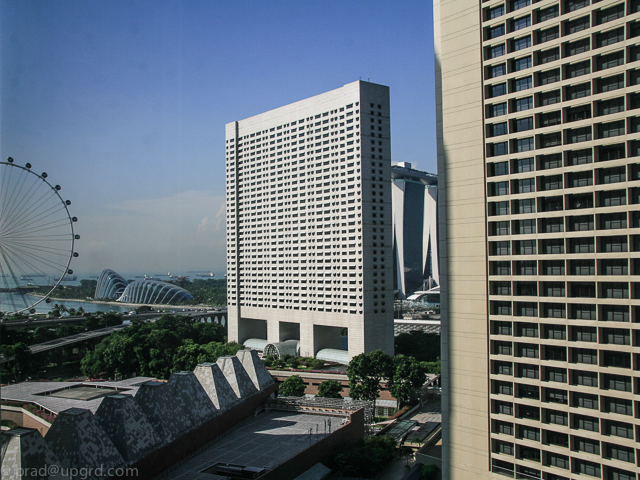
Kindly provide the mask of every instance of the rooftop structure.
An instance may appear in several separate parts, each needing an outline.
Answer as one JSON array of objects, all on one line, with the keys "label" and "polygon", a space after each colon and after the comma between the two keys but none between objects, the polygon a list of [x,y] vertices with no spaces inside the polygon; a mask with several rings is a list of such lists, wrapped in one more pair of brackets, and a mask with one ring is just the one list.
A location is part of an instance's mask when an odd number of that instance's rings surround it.
[{"label": "rooftop structure", "polygon": [[120,302],[138,304],[150,304],[169,305],[178,304],[193,298],[192,294],[185,289],[164,281],[148,279],[142,280],[137,280],[129,283],[121,276],[112,270],[106,269],[100,275],[97,283],[94,297],[97,299],[112,299]]},{"label": "rooftop structure", "polygon": [[315,356],[322,348],[340,349],[340,330],[349,328],[347,357],[379,349],[393,354],[393,298],[392,271],[390,112],[388,87],[358,80],[334,90],[226,125],[227,233],[227,266],[229,338],[242,343],[259,339],[275,345],[288,340],[300,340],[300,355]]}]

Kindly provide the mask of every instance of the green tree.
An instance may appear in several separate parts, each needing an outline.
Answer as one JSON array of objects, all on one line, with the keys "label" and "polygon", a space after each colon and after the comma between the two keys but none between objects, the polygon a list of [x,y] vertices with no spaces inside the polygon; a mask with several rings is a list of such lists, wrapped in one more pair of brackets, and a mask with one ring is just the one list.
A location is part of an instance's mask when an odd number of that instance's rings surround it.
[{"label": "green tree", "polygon": [[385,435],[368,437],[353,445],[341,445],[337,454],[334,458],[335,467],[338,474],[345,477],[356,477],[373,478],[395,457],[395,442],[393,438]]},{"label": "green tree", "polygon": [[349,379],[350,397],[357,399],[362,399],[374,402],[374,412],[375,410],[375,402],[379,395],[381,388],[380,382],[386,378],[389,389],[393,380],[392,369],[393,366],[391,357],[381,350],[376,350],[367,354],[364,353],[352,358],[347,368],[347,375]]},{"label": "green tree", "polygon": [[343,389],[342,385],[336,380],[326,380],[321,382],[318,388],[318,392],[317,396],[324,398],[342,398],[341,393]]},{"label": "green tree", "polygon": [[285,380],[279,387],[279,393],[285,396],[292,396],[299,397],[303,396],[306,386],[302,378],[298,375],[292,375]]},{"label": "green tree", "polygon": [[417,360],[431,362],[436,361],[440,356],[440,335],[428,333],[420,330],[415,330],[408,333],[402,333],[395,337],[395,351],[396,355],[400,354],[413,357]]},{"label": "green tree", "polygon": [[23,342],[19,342],[12,345],[5,344],[0,347],[0,351],[5,358],[9,358],[13,357],[13,361],[9,363],[10,368],[14,376],[16,382],[18,382],[30,373],[32,365],[32,354],[27,344]]},{"label": "green tree", "polygon": [[413,392],[424,384],[426,380],[427,370],[426,362],[418,362],[415,358],[402,355],[396,355],[393,359],[393,380],[389,389],[390,393],[402,403],[408,402]]}]

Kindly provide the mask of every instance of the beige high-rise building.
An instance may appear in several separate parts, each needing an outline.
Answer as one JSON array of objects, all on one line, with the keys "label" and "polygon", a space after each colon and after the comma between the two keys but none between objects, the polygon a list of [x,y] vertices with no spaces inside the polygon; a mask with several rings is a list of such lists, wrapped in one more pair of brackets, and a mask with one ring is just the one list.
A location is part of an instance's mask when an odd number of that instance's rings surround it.
[{"label": "beige high-rise building", "polygon": [[[298,341],[301,356],[321,355],[345,362],[354,355],[379,349],[393,355],[393,299],[390,122],[389,87],[358,80],[334,90],[226,125],[227,241],[227,267],[229,339],[254,345],[267,342],[272,345]],[[348,351],[341,350],[341,334],[348,328]]]},{"label": "beige high-rise building", "polygon": [[444,479],[520,478],[553,480],[594,478],[625,480],[638,478],[640,451],[640,322],[640,249],[640,1],[541,0],[436,0],[434,4],[438,121],[440,237],[443,337]]}]

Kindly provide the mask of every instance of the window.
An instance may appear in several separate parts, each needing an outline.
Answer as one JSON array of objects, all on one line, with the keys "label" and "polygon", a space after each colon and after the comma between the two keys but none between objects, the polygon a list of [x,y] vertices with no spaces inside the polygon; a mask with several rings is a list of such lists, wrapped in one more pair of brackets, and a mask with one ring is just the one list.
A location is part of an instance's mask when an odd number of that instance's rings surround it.
[{"label": "window", "polygon": [[491,117],[495,117],[505,115],[507,112],[507,106],[506,102],[504,103],[494,104],[490,106],[491,108]]},{"label": "window", "polygon": [[597,432],[599,431],[599,424],[598,419],[593,417],[582,415],[572,415],[573,419],[573,428],[580,429]]},{"label": "window", "polygon": [[515,275],[536,275],[537,270],[535,261],[514,261],[514,267]]},{"label": "window", "polygon": [[498,394],[509,395],[513,395],[513,385],[511,382],[495,381],[494,382],[494,393]]},{"label": "window", "polygon": [[561,80],[560,73],[560,68],[557,68],[543,72],[538,72],[538,85],[545,85],[557,82]]},{"label": "window", "polygon": [[503,44],[495,46],[489,48],[489,57],[492,58],[496,58],[502,56],[506,53],[504,44]]},{"label": "window", "polygon": [[530,15],[528,15],[523,17],[512,20],[511,26],[512,26],[511,30],[514,31],[520,30],[529,27],[531,24],[531,19]]},{"label": "window", "polygon": [[536,233],[536,223],[534,219],[530,219],[526,220],[520,220],[514,221],[514,234],[532,234]]},{"label": "window", "polygon": [[517,51],[525,49],[530,47],[531,45],[531,36],[526,36],[524,37],[518,38],[513,40],[512,43],[512,49],[513,51]]},{"label": "window", "polygon": [[567,130],[567,139],[570,144],[583,142],[592,140],[591,126],[586,127],[576,128]]},{"label": "window", "polygon": [[[599,226],[600,229],[616,229],[627,228],[627,213],[612,213],[610,214],[603,214],[599,215],[600,219]],[[616,274],[616,273],[611,273],[609,274]],[[618,275],[623,273],[617,273]],[[608,263],[607,265],[611,267]]]},{"label": "window", "polygon": [[538,31],[538,43],[542,43],[553,40],[559,38],[559,30],[558,26],[556,26],[543,30]]},{"label": "window", "polygon": [[529,130],[533,129],[533,117],[528,117],[524,118],[516,119],[514,123],[514,132],[520,132]]},{"label": "window", "polygon": [[[517,351],[516,356],[521,357],[534,358],[538,358],[538,345],[534,344],[518,343],[517,346]],[[528,302],[517,302],[522,305],[526,305]],[[533,305],[530,305],[531,311],[529,312],[533,313]],[[537,312],[537,304],[535,309]]]},{"label": "window", "polygon": [[586,119],[591,118],[591,105],[589,104],[566,108],[565,111],[566,122],[571,122],[578,121]]},{"label": "window", "polygon": [[538,102],[540,106],[545,106],[553,104],[560,102],[560,90],[554,90],[549,92],[545,92],[538,94]]},{"label": "window", "polygon": [[490,228],[490,235],[496,236],[507,235],[509,234],[509,221],[503,221],[501,222],[490,222],[489,226]]},{"label": "window", "polygon": [[573,348],[573,363],[581,363],[588,364],[597,365],[598,361],[597,360],[597,351],[589,349]]},{"label": "window", "polygon": [[568,21],[564,23],[565,35],[569,35],[590,28],[590,18],[588,15],[574,20]]},{"label": "window", "polygon": [[573,451],[584,452],[599,455],[600,453],[600,443],[596,440],[575,436],[573,436]]},{"label": "window", "polygon": [[[593,215],[583,215],[579,216],[572,216],[567,218],[567,222],[569,226],[569,231],[587,231],[594,230],[594,222]],[[586,172],[580,172],[583,173],[588,173]]]},{"label": "window", "polygon": [[497,433],[508,435],[512,435],[514,434],[514,430],[513,423],[503,422],[499,421],[495,421],[494,424],[494,432]]},{"label": "window", "polygon": [[526,158],[522,159],[515,160],[513,164],[514,168],[514,173],[519,173],[530,172],[534,171],[534,163],[533,158]]},{"label": "window", "polygon": [[538,407],[535,407],[523,405],[518,405],[518,410],[517,414],[518,418],[522,418],[534,420],[538,420],[540,416],[540,411]]},{"label": "window", "polygon": [[619,27],[619,28],[605,32],[596,34],[596,48],[604,47],[610,45],[620,42],[624,40],[624,27]]},{"label": "window", "polygon": [[580,342],[597,342],[597,329],[594,327],[582,327],[576,326],[578,327],[572,327],[572,340]]},{"label": "window", "polygon": [[533,136],[528,138],[520,139],[516,139],[515,142],[515,152],[513,153],[519,152],[517,153],[530,151],[534,149],[534,140]]},{"label": "window", "polygon": [[564,260],[550,260],[542,262],[543,274],[546,275],[564,275]]},{"label": "window", "polygon": [[539,378],[539,367],[536,365],[522,364],[518,364],[518,378],[530,378],[535,379]]},{"label": "window", "polygon": [[[605,456],[613,459],[633,463],[635,462],[635,454],[632,448],[622,446],[614,444],[606,444]],[[630,475],[626,478],[635,480],[635,473],[627,472]]]},{"label": "window", "polygon": [[489,176],[500,176],[508,174],[508,162],[500,162],[498,163],[489,164],[488,166]]},{"label": "window", "polygon": [[532,385],[518,385],[518,391],[517,398],[529,398],[535,400],[540,400],[540,387]]},{"label": "window", "polygon": [[509,302],[501,302],[497,301],[495,302],[491,302],[493,303],[494,313],[496,315],[510,315],[511,313],[511,303]]},{"label": "window", "polygon": [[501,96],[506,94],[506,83],[499,83],[501,84],[492,85],[490,88],[490,96],[493,97]]},{"label": "window", "polygon": [[546,419],[547,423],[559,425],[568,425],[568,414],[563,412],[552,410],[546,410]]},{"label": "window", "polygon": [[500,123],[489,125],[489,137],[493,137],[497,136],[506,135],[508,132],[507,127],[507,123],[505,122],[501,122],[503,123]]},{"label": "window", "polygon": [[515,72],[523,70],[532,67],[531,56],[527,56],[522,58],[513,60],[513,71]]},{"label": "window", "polygon": [[504,241],[500,242],[490,242],[490,244],[492,255],[509,255],[510,253],[509,242],[507,241]]},{"label": "window", "polygon": [[[604,321],[629,322],[629,307],[622,305],[602,305],[601,310],[600,320]],[[624,273],[626,276],[626,259],[625,264],[623,268]]]},{"label": "window", "polygon": [[576,188],[589,186],[593,184],[593,175],[591,171],[584,171],[582,172],[570,172],[567,176],[567,188]]},{"label": "window", "polygon": [[[538,338],[538,325],[534,323],[527,323],[517,322],[516,325],[516,335],[519,336]],[[530,287],[529,292],[524,293],[525,294],[535,295],[535,282],[519,282],[521,283],[528,284],[533,283],[534,285]],[[519,292],[519,294],[524,294]]]},{"label": "window", "polygon": [[562,175],[554,175],[550,176],[546,176],[542,178],[542,187],[544,191],[560,189],[564,188],[563,187],[563,179]]},{"label": "window", "polygon": [[[556,233],[564,231],[564,222],[561,216],[554,218],[544,218],[540,220],[540,233]],[[552,210],[547,204],[546,199],[541,207],[543,211]],[[558,206],[557,210],[561,210],[559,209],[560,203],[555,204]]]},{"label": "window", "polygon": [[521,179],[516,181],[515,186],[515,193],[527,193],[535,191],[535,179],[531,178]]},{"label": "window", "polygon": [[616,413],[620,415],[633,415],[633,405],[630,400],[626,400],[621,398],[614,398],[604,397],[604,411],[607,413]]},{"label": "window", "polygon": [[502,24],[497,26],[489,28],[488,31],[488,38],[491,39],[496,38],[505,34],[505,26],[506,25]]},{"label": "window", "polygon": [[566,369],[562,368],[554,367],[545,367],[545,380],[547,381],[561,383],[566,383],[567,379]]},{"label": "window", "polygon": [[587,0],[566,0],[565,3],[565,8],[567,12],[569,12],[577,10],[585,7],[589,5],[591,1]]},{"label": "window", "polygon": [[596,320],[596,315],[595,306],[591,305],[586,305],[579,304],[571,306],[571,318],[573,319]]},{"label": "window", "polygon": [[[628,392],[632,391],[631,377],[620,375],[605,374],[604,377],[603,388],[605,389],[623,391]],[[616,335],[610,338],[619,338],[618,340],[622,342],[627,341],[627,343],[619,343],[629,345],[628,341],[629,337],[629,331],[624,329],[605,329],[608,330],[625,330],[621,333],[615,333],[607,332],[607,335]]]},{"label": "window", "polygon": [[573,166],[591,163],[593,162],[591,149],[585,149],[572,151],[567,152],[567,166]]},{"label": "window", "polygon": [[516,99],[515,102],[515,111],[518,112],[527,110],[533,108],[533,98],[531,97],[524,97],[526,98]]},{"label": "window", "polygon": [[600,202],[600,206],[617,206],[626,205],[626,190],[611,190],[599,192]]},{"label": "window", "polygon": [[558,16],[559,14],[559,9],[558,5],[554,5],[549,7],[542,9],[538,12],[538,22],[543,22],[547,20],[549,20]]},{"label": "window", "polygon": [[615,145],[602,146],[598,147],[598,161],[604,161],[620,159],[625,157],[625,144],[619,144]]},{"label": "window", "polygon": [[559,47],[555,47],[550,49],[538,52],[538,64],[544,64],[552,62],[556,60],[560,59],[560,52]]},{"label": "window", "polygon": [[620,74],[612,76],[603,78],[597,79],[597,93],[601,93],[616,90],[624,87],[624,74]]},{"label": "window", "polygon": [[[598,376],[597,372],[581,371],[577,370],[572,372],[572,376],[573,380],[572,383],[576,385],[595,387],[598,388]],[[591,327],[585,327],[588,328],[593,328]]]},{"label": "window", "polygon": [[488,156],[499,156],[508,154],[508,142],[503,142],[499,143],[489,144],[490,150],[490,155]]},{"label": "window", "polygon": [[565,66],[566,78],[575,78],[580,76],[585,75],[590,73],[590,60],[586,60],[573,64]]},{"label": "window", "polygon": [[543,155],[538,156],[540,169],[543,170],[553,169],[562,167],[562,155],[559,153],[555,154]]},{"label": "window", "polygon": [[[570,264],[570,275],[595,275],[595,267],[594,260],[585,259],[583,260],[571,260],[569,266]],[[590,292],[585,295],[583,294],[573,295],[575,293],[579,293],[581,292],[576,292],[577,284],[572,284],[573,288],[572,291],[572,296],[584,296],[590,297],[593,296]]]},{"label": "window", "polygon": [[633,439],[633,427],[630,423],[621,422],[610,420],[606,420],[602,423],[604,424],[604,433],[608,435],[618,436],[619,437]]},{"label": "window", "polygon": [[565,57],[567,57],[579,54],[586,52],[590,50],[590,41],[588,37],[582,39],[571,42],[565,44]]},{"label": "window", "polygon": [[500,5],[493,8],[490,8],[487,15],[488,19],[494,19],[504,15],[504,5]]},{"label": "window", "polygon": [[507,415],[513,415],[513,403],[509,402],[495,401],[494,404],[495,413]]},{"label": "window", "polygon": [[596,12],[596,24],[600,25],[614,20],[623,17],[625,13],[624,10],[624,3],[619,4]]},{"label": "window", "polygon": [[536,210],[535,205],[535,199],[525,199],[521,200],[514,200],[514,214],[518,214],[535,213]]},{"label": "window", "polygon": [[[569,444],[569,439],[567,434],[559,433],[560,432],[545,431],[547,443],[561,447],[568,448]],[[553,480],[558,480],[557,478]]]},{"label": "window", "polygon": [[[536,244],[535,240],[525,240],[516,242],[515,243],[516,246],[514,254],[518,255],[536,255]],[[526,293],[518,292],[519,295],[523,295]]]},{"label": "window", "polygon": [[597,112],[599,116],[617,113],[624,111],[624,97],[614,98],[597,102]]},{"label": "window", "polygon": [[602,366],[609,367],[625,368],[627,369],[631,368],[631,359],[630,354],[626,352],[612,351],[608,351],[604,350],[603,353],[603,359]]},{"label": "window", "polygon": [[593,197],[591,193],[586,193],[584,194],[576,194],[567,196],[568,202],[568,209],[576,209],[593,208]]},{"label": "window", "polygon": [[506,66],[503,62],[503,64],[496,65],[491,67],[490,74],[490,78],[493,78],[505,75],[506,73]]},{"label": "window", "polygon": [[561,346],[554,346],[548,345],[544,347],[544,355],[543,359],[546,360],[560,361],[567,362],[567,355],[566,348]]},{"label": "window", "polygon": [[598,138],[606,138],[618,136],[625,134],[625,120],[620,120],[618,121],[600,124],[598,126]]},{"label": "window", "polygon": [[513,88],[515,92],[521,91],[532,88],[532,76],[522,78],[513,80]]},{"label": "window", "polygon": [[591,93],[591,82],[580,84],[566,87],[566,94],[567,100],[573,100],[589,96]]},{"label": "window", "polygon": [[613,167],[611,168],[599,169],[599,184],[606,184],[617,183],[626,181],[626,174],[625,167]]},{"label": "window", "polygon": [[[549,339],[566,340],[566,330],[564,325],[544,325],[544,338]],[[566,382],[566,369],[560,369],[564,374],[562,382]],[[556,368],[550,367],[548,368],[552,371],[558,370]],[[549,381],[555,381],[554,379]]]},{"label": "window", "polygon": [[572,392],[572,406],[577,407],[591,409],[598,409],[598,395],[576,392]]},{"label": "window", "polygon": [[[498,361],[494,361],[494,373],[502,375],[512,375],[512,364],[509,362]],[[505,323],[509,325],[509,335],[510,333],[510,322],[494,322],[497,323]]]},{"label": "window", "polygon": [[539,428],[521,425],[518,425],[517,437],[521,439],[527,439],[536,441],[540,441],[540,432]]},{"label": "window", "polygon": [[545,401],[551,403],[555,403],[567,405],[568,403],[568,393],[564,390],[560,390],[556,389],[546,388],[545,391]]},{"label": "window", "polygon": [[598,56],[596,59],[596,66],[598,71],[616,67],[624,64],[624,51],[620,50],[609,54]]},{"label": "window", "polygon": [[564,282],[544,282],[542,292],[543,296],[564,297],[565,295],[565,286]]},{"label": "window", "polygon": [[599,252],[607,253],[612,252],[628,252],[627,237],[625,236],[611,236],[609,237],[600,237],[600,247]]},{"label": "window", "polygon": [[510,264],[510,262],[503,262],[497,261],[499,262],[491,262],[491,265],[493,270],[493,274],[496,275],[510,275],[511,271]]},{"label": "window", "polygon": [[520,9],[525,7],[529,5],[531,0],[512,0],[511,3],[511,11],[519,10]]}]

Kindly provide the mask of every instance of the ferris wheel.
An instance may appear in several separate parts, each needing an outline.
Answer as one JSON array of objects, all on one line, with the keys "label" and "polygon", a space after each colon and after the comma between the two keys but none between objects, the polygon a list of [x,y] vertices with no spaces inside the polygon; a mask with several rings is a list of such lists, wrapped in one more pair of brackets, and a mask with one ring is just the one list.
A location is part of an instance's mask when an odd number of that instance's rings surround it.
[{"label": "ferris wheel", "polygon": [[68,206],[72,203],[62,198],[59,193],[61,186],[48,183],[46,173],[38,174],[32,171],[29,162],[24,166],[16,165],[10,156],[6,162],[0,162],[0,311],[16,313],[25,312],[35,313],[35,306],[43,301],[50,302],[49,296],[61,282],[69,278],[74,272],[69,268],[72,258],[79,256],[74,250],[74,242],[81,237],[74,233],[73,225],[78,219],[69,215]]}]

